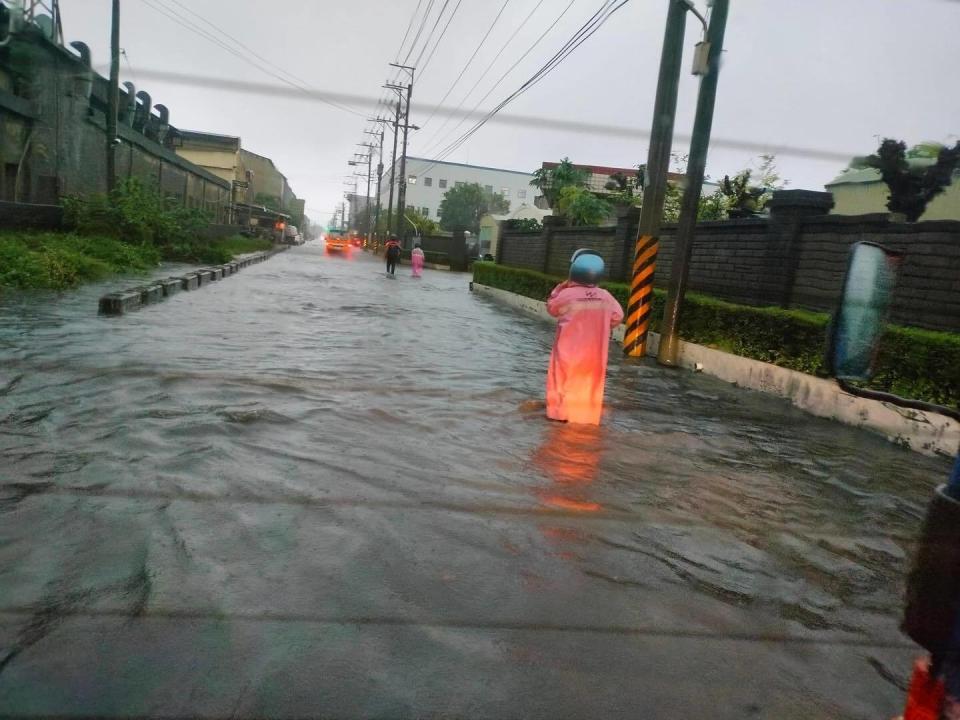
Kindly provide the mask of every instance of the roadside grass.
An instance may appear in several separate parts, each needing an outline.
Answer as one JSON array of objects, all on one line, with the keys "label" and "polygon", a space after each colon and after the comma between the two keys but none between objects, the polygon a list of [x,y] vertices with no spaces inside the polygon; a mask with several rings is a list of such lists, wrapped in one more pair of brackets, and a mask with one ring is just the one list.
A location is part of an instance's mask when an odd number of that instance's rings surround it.
[{"label": "roadside grass", "polygon": [[121,273],[143,273],[155,267],[163,260],[202,264],[216,264],[227,262],[237,255],[269,249],[273,246],[271,241],[237,235],[210,241],[196,240],[159,246],[147,243],[137,244],[102,235],[85,235],[56,232],[1,232],[0,237],[0,290],[17,290],[40,289],[64,290]]}]

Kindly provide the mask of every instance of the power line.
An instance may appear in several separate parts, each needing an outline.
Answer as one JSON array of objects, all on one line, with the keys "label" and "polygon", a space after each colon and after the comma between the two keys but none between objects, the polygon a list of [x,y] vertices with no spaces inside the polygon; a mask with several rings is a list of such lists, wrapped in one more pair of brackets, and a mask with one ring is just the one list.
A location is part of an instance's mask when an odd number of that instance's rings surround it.
[{"label": "power line", "polygon": [[414,49],[426,25],[427,20],[434,4],[434,0],[429,0],[418,30],[410,47],[407,52],[402,64],[407,65]]},{"label": "power line", "polygon": [[[511,0],[505,0],[496,16],[470,57],[465,64],[456,78],[438,103],[438,106],[442,105],[452,91],[457,85],[471,64],[491,33]],[[425,122],[421,124],[421,129],[426,126],[435,115],[437,111],[433,111]]]},{"label": "power line", "polygon": [[[500,49],[496,55],[457,106],[457,110],[461,109],[466,102],[496,63],[506,49],[517,35],[522,27],[526,24],[544,1],[540,0]],[[570,9],[576,0],[571,0],[561,13],[547,29],[521,57],[494,85],[481,101],[481,103],[504,78],[527,55],[560,20]],[[449,116],[440,127],[423,145],[431,147],[438,145],[437,138],[441,142],[453,132],[462,124],[466,117],[445,135],[441,136],[442,131],[453,118]],[[476,112],[479,102],[470,112]]]},{"label": "power line", "polygon": [[463,0],[458,0],[456,5],[448,18],[446,23],[432,50],[423,65],[418,67],[418,78],[422,81],[423,75],[435,54],[439,45],[442,41],[450,25],[453,18],[456,14]]},{"label": "power line", "polygon": [[[426,38],[423,46],[416,60],[411,64],[415,67],[419,67],[426,50],[429,45],[438,25],[444,14],[449,4],[450,0],[444,0],[443,4],[435,20],[434,24]],[[405,62],[404,64],[409,64]]]},{"label": "power line", "polygon": [[421,7],[423,0],[418,0],[418,2],[413,14],[412,14],[396,55],[395,61],[399,63],[399,57],[405,43],[408,38],[411,29],[414,21]]},{"label": "power line", "polygon": [[[310,101],[327,102],[329,98],[372,109],[376,107],[376,97],[343,92],[310,90],[306,92],[295,91],[280,85],[170,72],[159,70],[141,69],[138,73],[142,79],[225,91]],[[648,139],[649,131],[635,126],[615,125],[549,117],[498,112],[490,122],[517,127],[634,139]],[[767,153],[834,162],[848,162],[854,156],[863,152],[850,152],[785,144],[766,143],[732,138],[714,138],[710,146],[755,153]],[[445,115],[458,116],[459,109],[423,103],[423,109]],[[690,141],[689,135],[674,133],[678,142]],[[480,119],[489,113],[471,113],[466,118]]]},{"label": "power line", "polygon": [[451,153],[461,146],[501,109],[539,82],[557,67],[584,42],[601,28],[613,14],[629,2],[629,0],[621,0],[618,5],[613,5],[614,0],[605,0],[604,4],[564,45],[557,53],[517,90],[502,101],[482,119],[459,138],[445,148],[438,156],[438,160],[448,157]]},{"label": "power line", "polygon": [[[471,113],[476,112],[480,106],[504,80],[542,41],[553,29],[572,7],[576,0],[570,0],[566,7],[538,38],[527,49],[514,64],[507,69],[481,99],[472,108]],[[467,118],[464,117],[449,131],[438,141],[433,143],[425,153],[426,154],[433,150],[456,130],[463,125]]]},{"label": "power line", "polygon": [[[312,94],[315,99],[343,111],[359,116],[364,117],[364,114],[328,99],[278,74],[267,69],[196,24],[160,2],[160,0],[140,0],[147,6],[184,28],[203,38],[266,74],[305,93]],[[208,22],[212,27],[216,28],[214,24]]]}]

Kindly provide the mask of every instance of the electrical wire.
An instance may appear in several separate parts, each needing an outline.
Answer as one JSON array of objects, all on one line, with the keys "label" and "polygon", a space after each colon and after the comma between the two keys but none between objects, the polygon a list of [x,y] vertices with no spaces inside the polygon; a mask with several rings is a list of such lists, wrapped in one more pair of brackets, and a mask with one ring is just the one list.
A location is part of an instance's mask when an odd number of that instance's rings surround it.
[{"label": "electrical wire", "polygon": [[365,118],[365,114],[326,98],[314,90],[302,86],[275,72],[269,70],[221,40],[211,33],[163,4],[158,0],[140,0],[147,6],[182,27],[216,45],[227,52],[264,73],[311,96],[315,99],[337,109]]},{"label": "electrical wire", "polygon": [[447,20],[445,25],[432,50],[425,61],[422,66],[418,66],[418,80],[422,81],[425,72],[434,56],[448,29],[462,2],[462,0],[458,0],[456,5]]},{"label": "electrical wire", "polygon": [[520,87],[489,112],[469,130],[448,146],[437,156],[437,160],[442,160],[460,147],[492,118],[497,112],[538,83],[558,66],[608,21],[611,16],[630,1],[622,0],[614,6],[614,0],[606,0],[604,4],[547,63]]},{"label": "electrical wire", "polygon": [[399,63],[399,57],[405,43],[408,38],[410,31],[422,4],[423,0],[418,0],[418,2],[413,14],[412,14],[402,40],[396,54],[395,62]]},{"label": "electrical wire", "polygon": [[[488,38],[494,28],[511,0],[505,0],[498,13],[466,63],[463,67],[458,75],[437,104],[438,107],[444,103],[463,76]],[[433,110],[425,122],[421,123],[421,130],[425,127],[436,114],[436,109]]]},{"label": "electrical wire", "polygon": [[416,35],[402,63],[403,65],[407,65],[412,54],[426,25],[426,22],[432,9],[435,0],[429,0]]},{"label": "electrical wire", "polygon": [[[416,60],[412,64],[413,67],[419,67],[422,59],[441,20],[451,0],[444,0],[443,4],[434,22],[434,24],[426,38],[423,46]],[[404,64],[409,64],[405,62]]]},{"label": "electrical wire", "polygon": [[[474,113],[493,92],[510,74],[543,40],[553,29],[573,6],[576,0],[570,0],[566,7],[527,49],[497,80],[482,98],[471,109],[470,114]],[[433,142],[424,154],[430,154],[448,137],[463,125],[469,114],[461,119],[455,126],[437,141]]]},{"label": "electrical wire", "polygon": [[[474,84],[461,100],[454,112],[458,112],[464,105],[482,81],[489,73],[511,43],[544,2],[544,0],[540,0],[537,4],[514,31],[507,40],[500,48],[494,57]],[[444,129],[453,118],[452,113],[444,121],[438,129],[428,140],[424,141],[425,146],[434,146]],[[562,18],[576,0],[572,0],[569,4],[549,28],[547,32]],[[449,134],[442,136],[442,138],[447,138]],[[459,125],[450,131],[454,132]]]}]

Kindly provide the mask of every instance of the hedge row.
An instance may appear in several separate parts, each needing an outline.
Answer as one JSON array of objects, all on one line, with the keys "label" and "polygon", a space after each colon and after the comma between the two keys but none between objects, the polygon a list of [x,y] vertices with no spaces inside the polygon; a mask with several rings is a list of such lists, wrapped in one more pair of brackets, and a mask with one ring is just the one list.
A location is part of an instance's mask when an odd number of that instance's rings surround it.
[{"label": "hedge row", "polygon": [[[689,292],[682,305],[679,333],[684,340],[814,375],[826,376],[824,362],[828,315],[800,310],[740,305]],[[951,406],[960,406],[960,335],[898,326],[889,326],[883,339],[874,377],[869,387],[903,396]],[[488,263],[474,263],[474,282],[502,289],[539,300],[545,300],[560,278],[532,271]],[[651,329],[658,332],[663,312],[664,291],[655,289]],[[625,308],[628,296],[628,285],[621,283],[603,283]]]}]

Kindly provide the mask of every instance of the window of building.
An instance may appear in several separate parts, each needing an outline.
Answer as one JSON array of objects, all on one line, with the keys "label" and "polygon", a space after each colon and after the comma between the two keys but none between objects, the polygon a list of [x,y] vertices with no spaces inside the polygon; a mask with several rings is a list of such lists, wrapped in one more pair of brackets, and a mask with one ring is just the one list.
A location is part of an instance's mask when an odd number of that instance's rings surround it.
[{"label": "window of building", "polygon": [[526,197],[527,191],[524,189],[522,189],[517,191],[517,198],[520,199],[525,199]]},{"label": "window of building", "polygon": [[493,194],[493,186],[491,185],[484,185],[486,192]]},{"label": "window of building", "polygon": [[428,207],[422,207],[421,209],[420,207],[420,212],[424,217],[428,217],[430,216],[430,212]]},{"label": "window of building", "polygon": [[407,211],[415,211],[415,210],[414,206],[410,205],[407,205],[406,208]]},{"label": "window of building", "polygon": [[505,199],[510,197],[510,189],[506,187],[502,187],[501,189],[501,193]]},{"label": "window of building", "polygon": [[424,180],[424,186],[427,187],[432,187],[433,180],[432,177],[425,177]]},{"label": "window of building", "polygon": [[465,183],[461,181],[455,181],[455,187],[460,187],[464,185]]},{"label": "window of building", "polygon": [[439,179],[439,188],[443,189],[447,187],[447,180],[445,179]]}]

